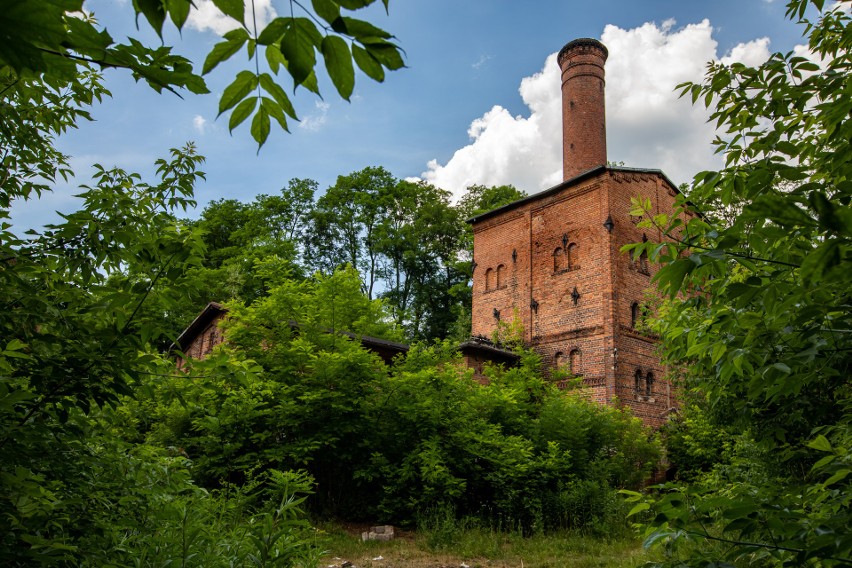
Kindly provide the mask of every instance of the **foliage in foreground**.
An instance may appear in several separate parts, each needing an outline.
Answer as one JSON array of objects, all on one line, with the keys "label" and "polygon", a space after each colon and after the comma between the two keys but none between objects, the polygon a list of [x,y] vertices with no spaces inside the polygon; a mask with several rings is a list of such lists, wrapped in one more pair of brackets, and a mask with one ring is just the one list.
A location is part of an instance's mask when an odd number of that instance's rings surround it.
[{"label": "foliage in foreground", "polygon": [[[0,78],[10,89],[44,77],[54,87],[73,81],[81,72],[111,68],[126,70],[138,81],[144,81],[157,92],[185,90],[197,94],[209,93],[203,76],[244,50],[250,63],[241,69],[219,98],[219,114],[230,112],[229,129],[234,129],[252,116],[250,134],[260,147],[268,139],[273,119],[284,131],[288,130],[288,118],[297,119],[296,110],[287,93],[290,86],[279,74],[292,80],[292,90],[302,87],[319,96],[318,70],[324,68],[340,97],[349,101],[354,89],[356,65],[367,77],[380,82],[384,80],[385,70],[394,71],[404,67],[401,49],[392,40],[392,35],[367,21],[352,17],[360,10],[372,4],[375,0],[323,0],[310,3],[290,3],[287,16],[276,17],[263,29],[258,28],[253,2],[241,0],[212,0],[213,6],[233,28],[208,53],[202,66],[172,52],[172,45],[151,46],[134,37],[121,44],[90,14],[85,12],[83,0],[35,0],[26,3],[4,0],[0,4],[4,17],[0,23]],[[194,4],[191,0],[138,0],[126,14],[147,23],[162,40],[164,27],[173,25],[179,32],[183,30]],[[389,0],[383,0],[385,9],[389,9]]]},{"label": "foliage in foreground", "polygon": [[[715,143],[726,158],[725,170],[698,174],[683,209],[701,211],[705,216],[651,215],[644,223],[660,226],[674,242],[634,246],[664,264],[655,280],[673,301],[662,309],[659,330],[669,363],[677,369],[681,386],[695,394],[702,410],[686,412],[677,450],[691,461],[693,483],[668,485],[656,496],[638,504],[633,512],[649,511],[647,544],[663,543],[672,550],[684,542],[693,543],[688,562],[673,561],[672,565],[713,566],[747,563],[790,566],[835,566],[852,564],[852,443],[850,387],[852,304],[849,270],[852,257],[852,127],[849,91],[852,37],[848,1],[823,11],[823,1],[794,0],[788,3],[788,16],[800,19],[816,7],[819,21],[802,20],[813,61],[793,54],[775,54],[759,67],[711,65],[704,85],[684,85],[684,93],[715,107],[712,117],[727,135]],[[682,434],[695,435],[725,448],[719,459],[707,461]],[[707,435],[708,426],[720,429],[720,440]],[[637,203],[636,214],[648,212],[647,204]]]},{"label": "foliage in foreground", "polygon": [[[316,512],[351,520],[383,521],[409,525],[440,511],[453,517],[474,516],[529,532],[561,528],[579,528],[605,532],[622,512],[614,489],[639,486],[659,458],[659,443],[635,418],[617,409],[599,407],[580,392],[560,392],[540,377],[537,358],[528,353],[519,369],[489,371],[490,385],[475,383],[449,343],[415,347],[390,369],[357,341],[360,334],[386,336],[393,331],[385,319],[382,305],[361,295],[358,274],[351,270],[303,282],[285,281],[249,307],[234,306],[226,326],[227,344],[207,360],[195,363],[187,376],[161,378],[155,391],[127,409],[128,436],[141,436],[152,445],[180,447],[194,462],[194,477],[211,489],[223,481],[242,484],[245,471],[304,468],[317,480],[317,492],[310,502]],[[250,376],[232,373],[230,363],[258,366]],[[354,338],[337,330],[353,330]]]}]

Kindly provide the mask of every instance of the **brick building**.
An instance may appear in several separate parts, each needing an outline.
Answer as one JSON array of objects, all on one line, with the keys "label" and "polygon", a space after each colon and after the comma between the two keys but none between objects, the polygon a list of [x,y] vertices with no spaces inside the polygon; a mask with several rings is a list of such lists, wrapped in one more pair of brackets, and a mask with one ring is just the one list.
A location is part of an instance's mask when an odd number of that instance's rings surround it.
[{"label": "brick building", "polygon": [[[623,245],[648,239],[661,239],[663,235],[639,228],[629,214],[632,196],[649,198],[655,211],[670,211],[678,189],[661,171],[607,166],[603,72],[608,50],[595,39],[579,39],[566,44],[557,57],[562,72],[563,144],[563,182],[554,187],[471,219],[474,235],[474,259],[472,335],[490,337],[501,319],[521,318],[527,342],[542,356],[546,369],[562,368],[583,379],[594,399],[602,403],[624,403],[648,425],[660,426],[674,405],[671,387],[665,380],[654,339],[635,329],[654,269],[644,257],[635,261],[619,250]],[[486,353],[474,353],[469,357],[487,357]]]}]

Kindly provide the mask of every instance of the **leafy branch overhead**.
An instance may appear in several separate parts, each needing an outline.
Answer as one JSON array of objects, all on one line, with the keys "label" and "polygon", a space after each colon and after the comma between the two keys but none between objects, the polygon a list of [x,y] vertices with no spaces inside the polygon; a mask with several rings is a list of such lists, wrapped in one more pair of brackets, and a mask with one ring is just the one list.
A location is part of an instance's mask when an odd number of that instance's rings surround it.
[{"label": "leafy branch overhead", "polygon": [[[404,67],[401,48],[392,41],[394,36],[365,20],[354,18],[352,14],[372,4],[376,0],[311,0],[310,6],[295,0],[289,2],[289,16],[275,17],[264,29],[259,29],[251,0],[212,0],[214,5],[236,25],[209,51],[198,75],[192,61],[173,53],[170,46],[148,46],[131,37],[126,44],[117,43],[95,19],[83,11],[83,0],[38,1],[23,3],[11,0],[0,0],[4,17],[0,22],[0,75],[11,88],[20,82],[43,76],[58,84],[73,82],[79,67],[128,69],[137,81],[142,79],[157,91],[168,90],[177,94],[182,89],[198,94],[209,93],[203,77],[245,48],[250,66],[238,72],[219,99],[219,115],[230,111],[229,127],[231,131],[252,116],[250,134],[261,147],[269,136],[272,119],[288,132],[288,118],[298,120],[284,77],[289,74],[294,92],[300,86],[320,96],[316,69],[323,66],[340,96],[348,101],[354,91],[356,66],[367,76],[378,82],[384,81],[385,71]],[[168,20],[181,31],[188,19],[193,0],[133,0],[137,21],[145,20],[161,38]],[[390,0],[382,0],[386,11]]]}]

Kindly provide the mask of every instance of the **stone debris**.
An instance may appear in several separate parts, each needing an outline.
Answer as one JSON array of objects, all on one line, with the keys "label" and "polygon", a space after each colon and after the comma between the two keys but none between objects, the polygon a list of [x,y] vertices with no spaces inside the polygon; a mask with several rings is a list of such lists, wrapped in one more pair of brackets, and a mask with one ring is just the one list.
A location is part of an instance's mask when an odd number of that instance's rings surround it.
[{"label": "stone debris", "polygon": [[374,540],[377,541],[391,541],[394,537],[394,527],[390,525],[384,525],[371,527],[369,531],[362,532],[362,541]]},{"label": "stone debris", "polygon": [[381,556],[381,555],[371,559],[374,561],[381,561],[385,559]]}]

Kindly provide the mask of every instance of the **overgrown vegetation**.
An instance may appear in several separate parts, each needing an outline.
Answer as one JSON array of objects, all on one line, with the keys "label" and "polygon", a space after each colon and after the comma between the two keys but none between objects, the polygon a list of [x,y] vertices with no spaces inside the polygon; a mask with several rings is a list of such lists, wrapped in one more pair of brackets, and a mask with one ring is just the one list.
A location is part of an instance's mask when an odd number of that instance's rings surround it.
[{"label": "overgrown vegetation", "polygon": [[[634,508],[634,513],[648,510],[647,543],[662,544],[674,554],[684,543],[690,554],[664,565],[713,566],[750,563],[789,566],[838,566],[852,564],[852,489],[852,445],[850,384],[852,304],[849,269],[852,258],[852,126],[849,94],[852,36],[848,1],[827,6],[821,1],[791,0],[788,4],[788,17],[800,20],[808,40],[809,59],[792,53],[774,55],[759,67],[710,65],[704,85],[683,85],[683,93],[714,108],[712,116],[726,136],[715,143],[727,160],[724,170],[699,174],[677,213],[649,216],[643,223],[662,227],[673,242],[632,246],[665,264],[655,279],[672,300],[661,309],[657,327],[667,359],[693,402],[670,431],[672,457],[680,461],[683,483],[669,485]],[[647,213],[647,205],[637,202],[635,214]],[[687,217],[681,212],[697,211],[703,215]]]}]

